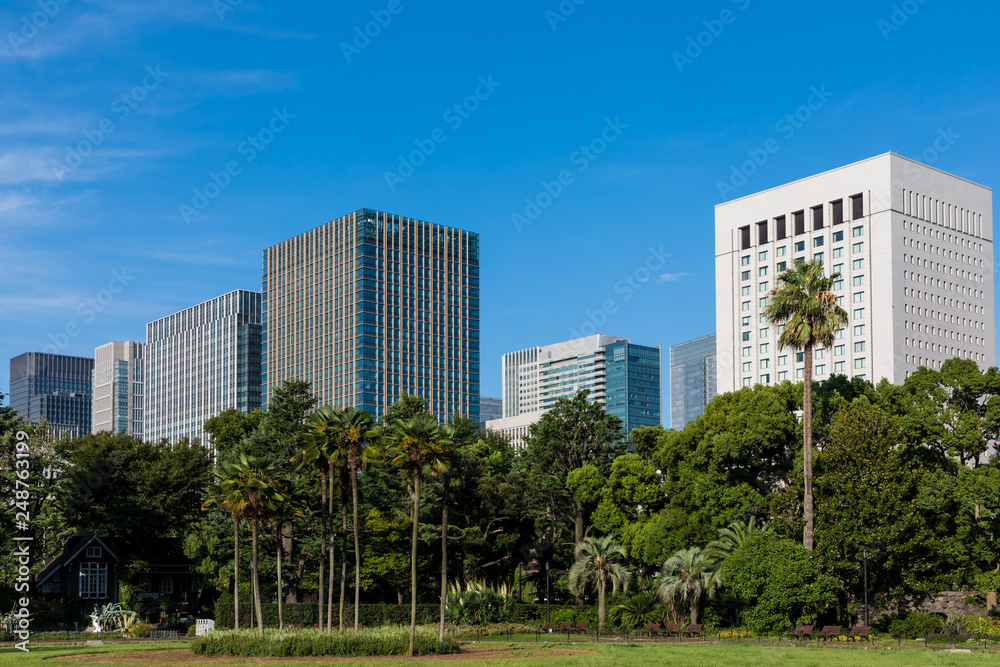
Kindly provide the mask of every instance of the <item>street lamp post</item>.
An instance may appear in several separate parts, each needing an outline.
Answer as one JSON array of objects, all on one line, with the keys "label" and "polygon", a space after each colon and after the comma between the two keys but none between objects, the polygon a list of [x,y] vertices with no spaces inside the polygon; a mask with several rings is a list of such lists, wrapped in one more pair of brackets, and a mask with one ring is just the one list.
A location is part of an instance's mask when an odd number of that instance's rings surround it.
[{"label": "street lamp post", "polygon": [[863,568],[864,590],[864,610],[865,626],[869,625],[868,587],[868,575],[867,570],[868,550],[866,546],[863,550]]},{"label": "street lamp post", "polygon": [[546,572],[546,593],[545,597],[546,609],[546,623],[550,623],[550,618],[549,599],[550,595],[549,584],[549,562],[546,558],[545,568]]}]

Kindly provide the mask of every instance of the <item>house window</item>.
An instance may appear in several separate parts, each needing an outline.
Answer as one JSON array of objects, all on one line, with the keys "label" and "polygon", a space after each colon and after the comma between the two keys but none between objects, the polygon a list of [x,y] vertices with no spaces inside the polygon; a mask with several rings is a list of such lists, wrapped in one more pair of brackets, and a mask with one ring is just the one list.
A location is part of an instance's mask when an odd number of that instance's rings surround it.
[{"label": "house window", "polygon": [[778,272],[782,272],[786,270],[787,268],[787,263],[783,261],[782,262],[778,262],[776,266]]},{"label": "house window", "polygon": [[844,223],[843,212],[843,200],[840,199],[835,201],[831,202],[831,209],[832,223],[836,225]]},{"label": "house window", "polygon": [[794,234],[796,235],[805,234],[805,224],[804,211],[793,212],[792,216],[794,229]]},{"label": "house window", "polygon": [[751,244],[750,226],[746,226],[741,228],[740,229],[741,245],[741,249],[745,250],[749,248]]},{"label": "house window", "polygon": [[770,364],[770,360],[769,358],[765,358],[760,361],[760,367],[761,369],[765,369],[769,368]]},{"label": "house window", "polygon": [[833,290],[836,291],[844,289],[844,282],[841,278],[837,280],[833,281]]},{"label": "house window", "polygon": [[102,558],[102,551],[101,547],[92,546],[88,547],[87,546],[86,555],[87,558]]},{"label": "house window", "polygon": [[832,273],[842,273],[843,271],[843,264],[835,264],[832,269]]},{"label": "house window", "polygon": [[770,382],[770,374],[762,374],[760,377],[760,382],[763,384],[769,384]]},{"label": "house window", "polygon": [[746,387],[751,387],[752,385],[752,378],[748,377],[744,377],[746,378],[743,378],[743,386]]},{"label": "house window", "polygon": [[863,286],[865,283],[865,279],[864,275],[857,275],[859,276],[854,276],[853,281],[853,285],[856,286]]},{"label": "house window", "polygon": [[862,324],[854,326],[854,336],[861,336],[865,335],[866,329],[866,325]]},{"label": "house window", "polygon": [[751,332],[749,331],[743,331],[742,334],[742,340],[745,341],[749,341],[751,338]]},{"label": "house window", "polygon": [[768,275],[768,273],[769,267],[765,266],[761,266],[763,267],[760,267],[758,273],[760,277],[764,277]]},{"label": "house window", "polygon": [[812,215],[813,226],[813,230],[818,230],[824,228],[823,206],[816,206],[811,209]]},{"label": "house window", "polygon": [[799,241],[794,244],[794,251],[797,252],[801,252],[805,250],[805,242],[803,241]]},{"label": "house window", "polygon": [[102,599],[107,597],[107,563],[80,563],[79,588],[79,597],[82,599]]},{"label": "house window", "polygon": [[864,290],[859,292],[855,292],[853,296],[855,303],[860,303],[865,301],[865,294]]},{"label": "house window", "polygon": [[857,226],[852,228],[852,236],[855,237],[863,236],[864,230],[863,226]]},{"label": "house window", "polygon": [[854,260],[852,266],[854,270],[860,270],[864,269],[864,258]]},{"label": "house window", "polygon": [[787,365],[788,358],[787,355],[780,355],[778,358],[778,365]]},{"label": "house window", "polygon": [[743,372],[748,372],[752,371],[752,362],[744,362],[743,365]]},{"label": "house window", "polygon": [[854,319],[864,319],[865,317],[865,309],[863,308],[859,308],[854,310]]},{"label": "house window", "polygon": [[751,356],[752,354],[752,347],[750,346],[746,346],[744,347],[743,348],[743,356]]},{"label": "house window", "polygon": [[863,252],[864,248],[864,242],[859,242],[852,245],[852,252],[855,254]]},{"label": "house window", "polygon": [[826,374],[826,368],[825,364],[821,364],[816,366],[816,374],[818,375],[822,375]]},{"label": "house window", "polygon": [[814,248],[815,247],[821,247],[824,245],[825,241],[825,237],[820,236],[813,239]]},{"label": "house window", "polygon": [[746,255],[741,257],[741,265],[745,266],[750,264],[750,255]]},{"label": "house window", "polygon": [[844,372],[845,370],[845,362],[843,361],[839,361],[834,364],[834,368],[835,372],[840,373]]},{"label": "house window", "polygon": [[786,238],[786,224],[784,215],[779,217],[775,218],[776,232],[776,240],[782,240]]},{"label": "house window", "polygon": [[785,256],[787,251],[787,247],[786,246],[782,246],[776,249],[776,256]]},{"label": "house window", "polygon": [[749,301],[743,301],[741,304],[741,309],[744,311],[749,311],[751,308],[751,302]]},{"label": "house window", "polygon": [[858,341],[854,343],[854,352],[864,352],[866,349],[866,341]]},{"label": "house window", "polygon": [[758,254],[759,261],[766,261],[768,258],[768,251],[763,251],[759,253]]},{"label": "house window", "polygon": [[778,373],[778,381],[781,382],[787,381],[788,377],[788,375],[787,371],[782,371]]},{"label": "house window", "polygon": [[836,345],[834,348],[834,355],[837,356],[841,356],[845,354],[845,345],[841,344],[842,345]]},{"label": "house window", "polygon": [[833,257],[836,258],[841,258],[843,255],[843,247],[838,247],[833,249]]},{"label": "house window", "polygon": [[750,285],[746,285],[742,287],[742,292],[741,292],[743,296],[747,296],[750,295],[751,290],[751,286]]},{"label": "house window", "polygon": [[768,354],[769,352],[769,343],[764,343],[760,345],[760,353],[763,354]]},{"label": "house window", "polygon": [[744,271],[742,271],[741,275],[741,279],[744,281],[749,280],[751,276],[751,272],[748,270]]},{"label": "house window", "polygon": [[742,318],[742,325],[745,326],[750,326],[751,324],[751,318],[748,316]]},{"label": "house window", "polygon": [[865,368],[866,366],[866,360],[863,356],[862,358],[855,359],[854,366],[855,369]]},{"label": "house window", "polygon": [[769,289],[769,283],[768,281],[764,281],[759,284],[759,292],[767,292]]},{"label": "house window", "polygon": [[820,253],[815,253],[813,257],[814,260],[823,261],[824,257],[824,253],[822,252],[818,252]]},{"label": "house window", "polygon": [[171,575],[162,575],[160,582],[160,593],[167,595],[173,594],[174,587],[173,576]]},{"label": "house window", "polygon": [[762,338],[767,338],[769,335],[769,328],[763,328],[759,330],[759,337]]}]

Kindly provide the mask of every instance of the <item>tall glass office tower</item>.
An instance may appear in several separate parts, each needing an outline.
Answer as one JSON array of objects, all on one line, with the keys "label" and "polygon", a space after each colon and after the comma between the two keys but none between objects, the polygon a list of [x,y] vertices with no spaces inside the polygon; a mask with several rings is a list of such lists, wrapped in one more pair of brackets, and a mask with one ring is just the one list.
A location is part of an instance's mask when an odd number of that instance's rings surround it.
[{"label": "tall glass office tower", "polygon": [[671,418],[670,427],[676,430],[681,430],[690,422],[703,414],[707,405],[716,394],[716,335],[712,334],[694,340],[670,346],[670,398]]},{"label": "tall glass office tower", "polygon": [[479,239],[476,233],[364,208],[266,249],[263,256],[265,402],[280,383],[294,378],[309,381],[321,404],[359,407],[378,417],[404,392],[424,396],[432,413],[442,420],[456,413],[479,420],[480,363],[479,354]]},{"label": "tall glass office tower", "polygon": [[51,434],[78,437],[91,431],[94,359],[46,353],[29,352],[10,359],[10,405],[26,422],[37,423],[43,419],[47,421]]},{"label": "tall glass office tower", "polygon": [[605,346],[605,361],[607,376],[605,404],[606,412],[620,418],[627,432],[642,426],[658,426],[661,422],[660,348],[633,344],[627,338]]},{"label": "tall glass office tower", "polygon": [[261,292],[237,290],[148,324],[145,362],[144,413],[144,438],[154,443],[164,438],[173,443],[183,437],[200,439],[203,445],[209,444],[203,429],[206,420],[231,407],[246,413],[261,407]]}]

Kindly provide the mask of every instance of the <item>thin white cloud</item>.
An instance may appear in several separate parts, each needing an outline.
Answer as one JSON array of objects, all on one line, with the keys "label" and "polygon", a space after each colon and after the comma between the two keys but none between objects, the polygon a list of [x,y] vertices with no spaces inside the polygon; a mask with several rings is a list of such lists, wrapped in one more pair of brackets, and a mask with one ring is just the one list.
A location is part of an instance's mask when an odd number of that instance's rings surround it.
[{"label": "thin white cloud", "polygon": [[660,274],[659,278],[659,282],[675,282],[681,279],[683,277],[691,275],[685,272],[680,272],[678,273],[666,273]]}]

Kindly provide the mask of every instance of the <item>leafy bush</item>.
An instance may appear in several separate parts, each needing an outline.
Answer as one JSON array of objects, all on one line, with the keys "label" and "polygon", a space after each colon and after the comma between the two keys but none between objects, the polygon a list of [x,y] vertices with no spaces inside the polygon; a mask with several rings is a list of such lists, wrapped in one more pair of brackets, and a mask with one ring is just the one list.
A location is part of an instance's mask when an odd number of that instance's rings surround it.
[{"label": "leafy bush", "polygon": [[[392,626],[375,629],[365,629],[357,633],[353,631],[322,632],[314,629],[302,630],[282,630],[270,632],[262,640],[254,630],[228,631],[216,631],[202,636],[192,643],[192,652],[199,655],[220,655],[250,657],[287,657],[332,656],[359,657],[365,656],[406,655],[409,647],[409,627]],[[444,641],[439,641],[435,632],[429,629],[417,629],[414,650],[415,655],[459,653],[460,649],[454,638],[446,637]]]},{"label": "leafy bush", "polygon": [[800,544],[771,533],[759,533],[751,536],[725,560],[722,569],[722,578],[725,588],[743,604],[739,614],[743,623],[758,633],[783,631],[800,624],[816,623],[818,617],[835,601],[835,594],[841,587],[838,581],[823,572],[819,558]]},{"label": "leafy bush", "polygon": [[192,625],[188,627],[186,634],[187,637],[196,637],[197,635],[197,625]]},{"label": "leafy bush", "polygon": [[448,593],[446,616],[447,620],[456,625],[479,625],[508,622],[513,618],[515,600],[512,596],[503,594],[490,588],[483,588],[479,590],[468,590],[464,592],[455,589]]},{"label": "leafy bush", "polygon": [[881,619],[875,625],[876,631],[887,632],[896,638],[904,638],[908,639],[925,638],[929,635],[943,633],[942,623],[944,616],[940,614],[934,614],[911,612],[903,619],[888,617]]},{"label": "leafy bush", "polygon": [[464,638],[490,636],[500,636],[510,634],[530,634],[536,632],[536,626],[519,623],[496,623],[494,624],[472,626],[463,626],[451,628],[453,635],[457,638]]},{"label": "leafy bush", "polygon": [[665,610],[663,604],[654,590],[648,590],[628,598],[611,609],[611,619],[627,628],[643,628],[648,624],[662,622]]},{"label": "leafy bush", "polygon": [[130,634],[132,637],[141,638],[147,638],[151,636],[151,626],[147,623],[143,622],[139,622],[132,627]]}]

